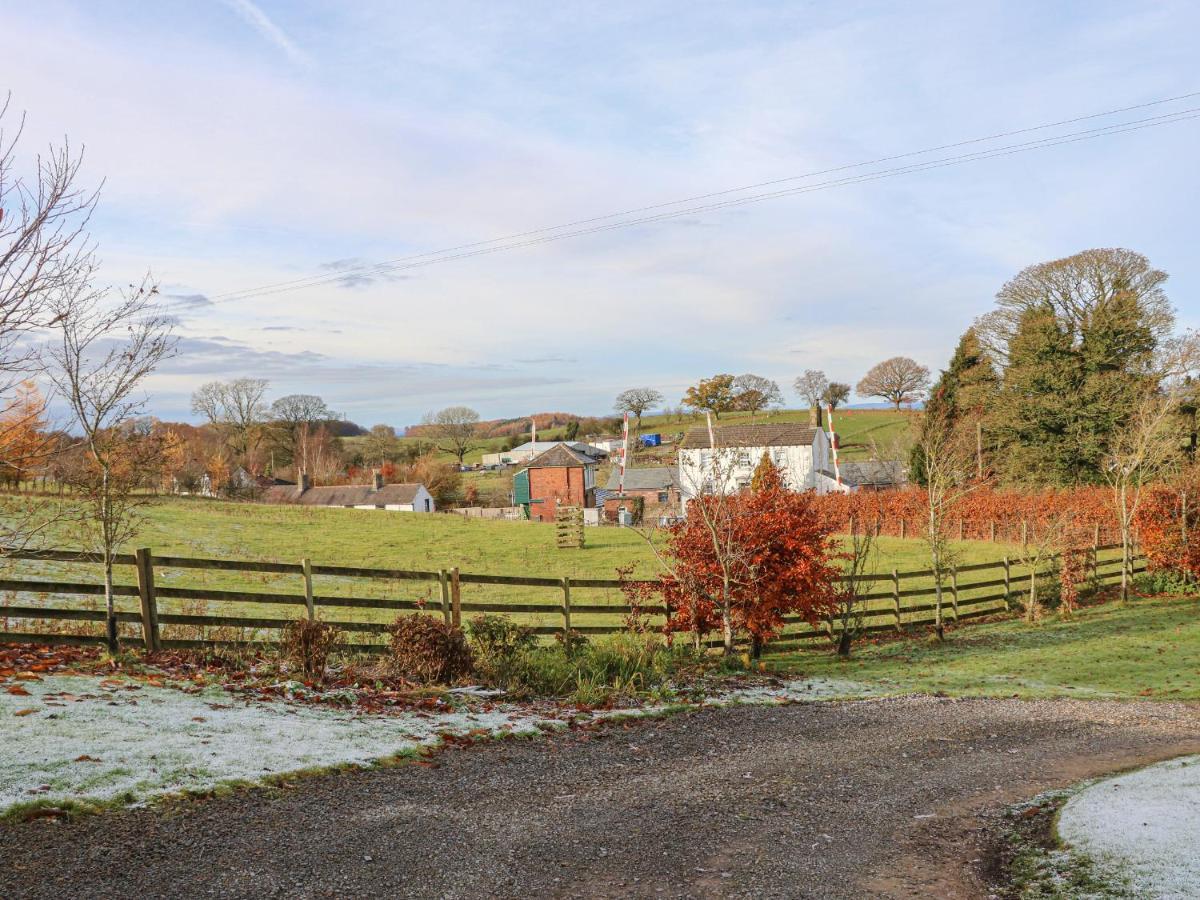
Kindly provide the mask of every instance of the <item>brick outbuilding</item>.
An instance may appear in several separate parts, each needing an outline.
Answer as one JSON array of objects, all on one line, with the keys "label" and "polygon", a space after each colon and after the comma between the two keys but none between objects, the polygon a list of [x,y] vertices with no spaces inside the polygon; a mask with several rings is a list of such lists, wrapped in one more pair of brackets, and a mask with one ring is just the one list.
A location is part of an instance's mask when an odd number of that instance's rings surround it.
[{"label": "brick outbuilding", "polygon": [[559,444],[535,458],[514,476],[514,492],[516,503],[527,510],[529,518],[538,521],[554,521],[558,506],[591,507],[595,502],[595,483],[596,461],[563,444]]}]

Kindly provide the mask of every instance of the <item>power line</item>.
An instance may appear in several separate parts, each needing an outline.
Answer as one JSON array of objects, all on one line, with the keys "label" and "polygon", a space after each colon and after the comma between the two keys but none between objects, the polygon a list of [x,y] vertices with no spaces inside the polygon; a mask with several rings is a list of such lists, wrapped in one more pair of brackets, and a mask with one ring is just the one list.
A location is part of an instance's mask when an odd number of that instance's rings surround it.
[{"label": "power line", "polygon": [[774,199],[953,166],[1186,121],[1200,116],[1200,107],[1002,146],[810,184],[645,215],[640,214],[753,190],[972,145],[1197,97],[1200,91],[972,139],[807,173],[632,209],[371,264],[347,267],[337,271],[212,296],[213,302],[225,302],[257,296],[267,296],[335,282],[351,275],[382,275],[444,262],[544,244],[555,241]]}]

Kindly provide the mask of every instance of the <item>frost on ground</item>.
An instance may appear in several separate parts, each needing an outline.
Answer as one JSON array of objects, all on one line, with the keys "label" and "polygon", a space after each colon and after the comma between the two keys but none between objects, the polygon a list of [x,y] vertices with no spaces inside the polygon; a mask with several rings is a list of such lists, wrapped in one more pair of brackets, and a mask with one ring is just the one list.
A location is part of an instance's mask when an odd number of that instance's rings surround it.
[{"label": "frost on ground", "polygon": [[414,711],[394,716],[363,716],[335,710],[279,704],[241,704],[218,689],[200,694],[84,676],[51,676],[21,685],[26,694],[0,693],[0,721],[4,732],[0,747],[0,811],[26,801],[142,799],[151,795],[209,788],[223,782],[260,779],[272,774],[347,763],[366,763],[437,742],[439,733],[461,733],[483,728],[490,733],[533,731],[543,720],[517,711],[430,713]]},{"label": "frost on ground", "polygon": [[[259,780],[270,775],[342,764],[365,764],[438,743],[440,735],[524,733],[564,724],[562,718],[513,705],[496,706],[487,711],[430,712],[411,709],[379,716],[310,705],[236,700],[217,687],[198,694],[121,679],[99,679],[93,676],[49,675],[0,694],[0,813],[23,802],[40,801],[50,805],[67,801],[140,801],[156,795],[211,788],[222,783]],[[705,704],[769,703],[865,696],[871,689],[851,682],[817,680],[789,682],[770,687],[745,687],[706,698]],[[577,719],[653,714],[668,708],[657,706],[573,716]]]},{"label": "frost on ground", "polygon": [[1059,819],[1059,836],[1074,848],[1087,854],[1103,869],[1127,881],[1136,897],[1176,898],[1197,896],[1200,878],[1200,755],[1162,763],[1093,784],[1073,796],[1065,805]]}]

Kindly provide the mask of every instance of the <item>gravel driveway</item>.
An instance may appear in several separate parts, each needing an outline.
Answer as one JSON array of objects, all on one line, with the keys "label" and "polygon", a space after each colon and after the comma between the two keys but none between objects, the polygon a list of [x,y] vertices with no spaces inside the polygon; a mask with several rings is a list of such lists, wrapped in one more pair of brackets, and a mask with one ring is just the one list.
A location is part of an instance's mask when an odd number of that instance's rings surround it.
[{"label": "gravel driveway", "polygon": [[252,791],[221,799],[103,815],[69,823],[46,821],[0,826],[0,897],[323,897],[744,896],[749,897],[982,896],[990,850],[983,825],[998,807],[1091,776],[1200,749],[1200,707],[1173,704],[908,698],[899,700],[732,707],[448,751],[431,764],[342,773],[306,780],[279,792]]}]

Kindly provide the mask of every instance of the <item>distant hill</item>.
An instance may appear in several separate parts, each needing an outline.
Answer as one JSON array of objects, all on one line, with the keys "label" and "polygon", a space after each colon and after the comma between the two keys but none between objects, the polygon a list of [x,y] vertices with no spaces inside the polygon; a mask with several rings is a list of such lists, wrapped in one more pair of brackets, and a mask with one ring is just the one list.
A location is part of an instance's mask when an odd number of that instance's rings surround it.
[{"label": "distant hill", "polygon": [[[584,416],[563,412],[541,412],[531,416],[485,420],[480,421],[480,436],[484,438],[504,438],[530,432],[531,419],[535,421],[539,431],[548,431],[552,429],[564,427],[572,421],[580,421],[580,434],[611,431],[618,420],[614,417],[602,417]],[[419,424],[406,427],[403,432],[406,437],[424,437],[429,435],[429,426]]]}]

